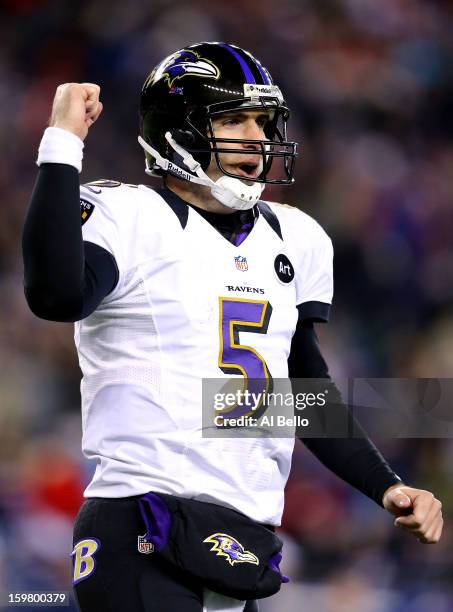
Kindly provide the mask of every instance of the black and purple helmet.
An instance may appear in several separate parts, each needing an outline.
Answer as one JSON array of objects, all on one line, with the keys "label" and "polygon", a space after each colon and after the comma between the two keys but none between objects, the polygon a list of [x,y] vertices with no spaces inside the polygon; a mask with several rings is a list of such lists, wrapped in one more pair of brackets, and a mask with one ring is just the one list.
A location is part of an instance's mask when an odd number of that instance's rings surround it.
[{"label": "black and purple helmet", "polygon": [[[156,66],[145,81],[141,94],[140,103],[141,134],[144,140],[166,158],[178,164],[177,154],[165,139],[165,133],[169,131],[174,139],[199,162],[205,171],[214,153],[219,168],[225,175],[237,178],[244,178],[239,175],[229,173],[223,168],[219,154],[225,152],[258,155],[256,150],[222,148],[222,143],[257,144],[257,140],[215,138],[211,120],[218,114],[238,109],[264,109],[269,112],[270,119],[264,127],[266,140],[259,141],[263,160],[263,171],[253,182],[273,184],[290,184],[294,182],[294,164],[297,153],[297,143],[287,141],[287,123],[290,113],[279,88],[274,84],[268,71],[258,60],[245,50],[233,45],[217,42],[202,42],[184,48],[170,55]],[[162,170],[151,155],[146,153],[147,170],[154,175],[162,175]],[[276,161],[280,162],[270,175],[271,165]]]}]

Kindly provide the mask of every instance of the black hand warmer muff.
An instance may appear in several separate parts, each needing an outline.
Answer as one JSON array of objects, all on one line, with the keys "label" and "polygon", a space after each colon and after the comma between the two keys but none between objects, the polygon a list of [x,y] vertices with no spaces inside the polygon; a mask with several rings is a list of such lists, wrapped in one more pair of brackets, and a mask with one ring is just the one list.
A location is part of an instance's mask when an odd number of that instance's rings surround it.
[{"label": "black hand warmer muff", "polygon": [[282,583],[289,580],[278,570],[281,559],[282,542],[271,528],[253,521],[241,513],[219,505],[150,492],[139,499],[140,510],[146,527],[146,538],[154,547],[154,551],[213,591],[242,600],[263,598],[274,594],[279,591]]}]

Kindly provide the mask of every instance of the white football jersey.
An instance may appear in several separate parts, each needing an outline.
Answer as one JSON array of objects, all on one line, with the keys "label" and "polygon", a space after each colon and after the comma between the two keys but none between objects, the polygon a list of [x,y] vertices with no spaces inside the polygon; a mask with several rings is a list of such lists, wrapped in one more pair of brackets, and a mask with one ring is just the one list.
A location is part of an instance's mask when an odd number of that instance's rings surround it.
[{"label": "white football jersey", "polygon": [[234,246],[192,208],[176,197],[166,199],[152,188],[100,181],[81,188],[83,238],[108,250],[117,260],[119,283],[92,314],[75,325],[75,340],[83,376],[81,386],[84,455],[97,461],[95,474],[84,495],[88,497],[123,497],[156,491],[230,506],[260,522],[279,525],[283,509],[283,490],[289,474],[294,438],[202,438],[202,379],[231,378],[231,372],[258,378],[266,371],[275,379],[288,377],[287,360],[298,317],[297,304],[328,306],[332,298],[332,246],[329,237],[313,219],[297,209],[270,203],[263,204],[250,234],[240,246]]}]

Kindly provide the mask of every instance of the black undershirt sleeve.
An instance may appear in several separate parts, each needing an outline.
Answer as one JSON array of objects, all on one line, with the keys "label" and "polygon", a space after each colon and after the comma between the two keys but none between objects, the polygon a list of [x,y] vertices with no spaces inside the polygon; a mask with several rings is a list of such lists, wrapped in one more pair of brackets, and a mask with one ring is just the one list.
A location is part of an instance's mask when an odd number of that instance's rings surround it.
[{"label": "black undershirt sleeve", "polygon": [[[334,404],[335,410],[341,412],[338,416],[346,422],[351,422],[355,437],[341,438],[299,438],[304,444],[325,466],[342,479],[372,499],[378,504],[382,506],[382,497],[387,488],[401,482],[356,420],[342,400],[341,395],[334,383],[330,381],[328,385],[329,393],[329,405]],[[288,362],[290,378],[311,378],[330,379],[327,365],[322,355],[312,321],[303,319],[298,322],[292,342],[290,355]],[[320,415],[321,420],[327,419],[327,415]],[[325,388],[325,380],[321,387]]]},{"label": "black undershirt sleeve", "polygon": [[83,241],[81,226],[79,176],[77,170],[69,164],[41,164],[30,201],[23,232],[22,244],[24,267],[24,283],[25,295],[30,308],[38,317],[54,321],[73,322],[84,318],[93,312],[104,298],[113,290],[118,280],[118,270],[114,257],[107,251],[98,245]]}]

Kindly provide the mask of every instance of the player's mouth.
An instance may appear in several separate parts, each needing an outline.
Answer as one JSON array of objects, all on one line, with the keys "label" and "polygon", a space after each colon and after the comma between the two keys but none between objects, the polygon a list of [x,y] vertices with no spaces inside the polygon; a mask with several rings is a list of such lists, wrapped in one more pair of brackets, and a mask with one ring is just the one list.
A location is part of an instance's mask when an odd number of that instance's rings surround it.
[{"label": "player's mouth", "polygon": [[257,178],[260,172],[260,163],[255,163],[250,162],[246,163],[236,164],[236,173],[241,176],[245,178],[253,178],[251,179]]}]

